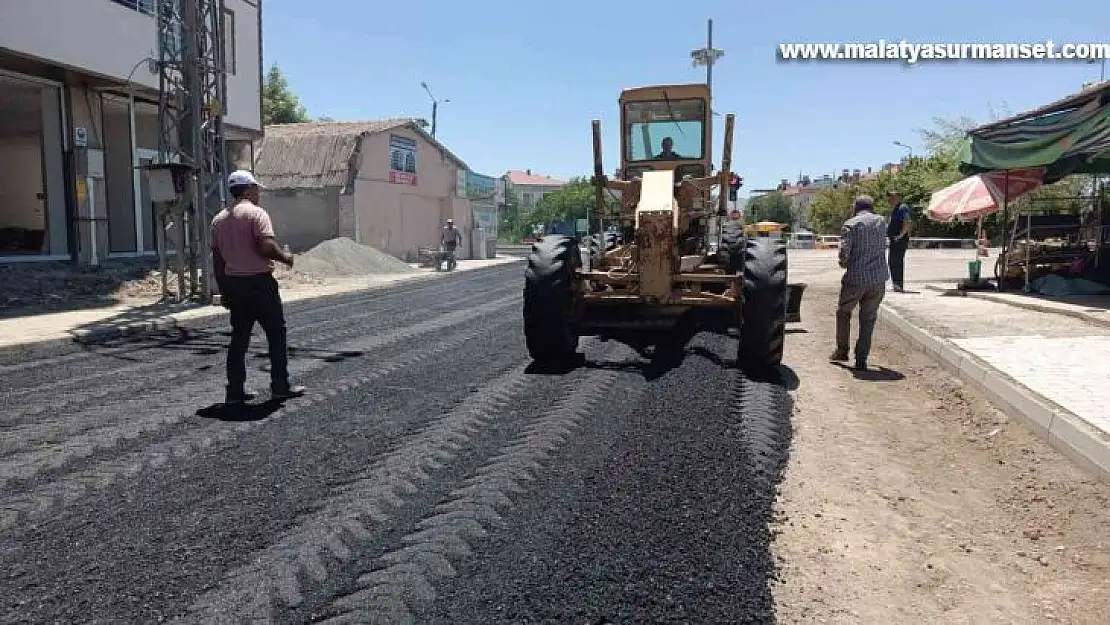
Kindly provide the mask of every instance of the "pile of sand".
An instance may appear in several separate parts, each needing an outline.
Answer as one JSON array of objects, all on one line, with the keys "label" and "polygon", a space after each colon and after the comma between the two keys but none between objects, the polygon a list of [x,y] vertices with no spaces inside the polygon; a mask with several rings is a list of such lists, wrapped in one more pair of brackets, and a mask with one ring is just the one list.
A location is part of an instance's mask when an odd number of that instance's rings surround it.
[{"label": "pile of sand", "polygon": [[342,237],[323,242],[295,258],[293,272],[320,278],[348,276],[417,273],[419,271],[401,260],[371,247],[359,244],[348,238]]}]

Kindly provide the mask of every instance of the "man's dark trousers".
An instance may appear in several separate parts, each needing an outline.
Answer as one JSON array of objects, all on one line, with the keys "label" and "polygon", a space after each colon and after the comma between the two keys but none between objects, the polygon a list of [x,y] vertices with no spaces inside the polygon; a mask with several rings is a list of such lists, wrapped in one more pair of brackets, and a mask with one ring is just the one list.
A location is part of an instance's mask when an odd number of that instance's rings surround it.
[{"label": "man's dark trousers", "polygon": [[255,321],[263,328],[267,339],[271,369],[271,390],[281,392],[289,388],[286,326],[279,291],[279,285],[271,273],[248,276],[227,276],[222,280],[221,288],[230,312],[232,331],[232,339],[228,350],[226,363],[229,395],[243,395],[246,378],[245,360]]},{"label": "man's dark trousers", "polygon": [[889,256],[888,261],[892,282],[895,287],[900,288],[904,288],[904,266],[906,253],[908,248],[909,236],[903,236],[902,238],[891,240],[889,244]]}]

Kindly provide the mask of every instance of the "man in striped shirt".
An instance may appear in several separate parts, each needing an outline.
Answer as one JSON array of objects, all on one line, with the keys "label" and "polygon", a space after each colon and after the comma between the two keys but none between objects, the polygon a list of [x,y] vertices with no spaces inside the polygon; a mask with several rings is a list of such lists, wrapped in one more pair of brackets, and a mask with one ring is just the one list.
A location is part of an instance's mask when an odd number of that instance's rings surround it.
[{"label": "man in striped shirt", "polygon": [[883,217],[874,212],[874,201],[870,196],[860,195],[854,202],[855,215],[843,223],[839,248],[839,265],[846,270],[842,280],[836,317],[836,349],[830,357],[833,361],[843,362],[849,360],[850,324],[853,310],[859,305],[859,333],[855,347],[855,365],[857,370],[866,370],[873,330],[878,317],[879,308],[884,296],[889,273],[886,255],[886,245],[887,224]]}]

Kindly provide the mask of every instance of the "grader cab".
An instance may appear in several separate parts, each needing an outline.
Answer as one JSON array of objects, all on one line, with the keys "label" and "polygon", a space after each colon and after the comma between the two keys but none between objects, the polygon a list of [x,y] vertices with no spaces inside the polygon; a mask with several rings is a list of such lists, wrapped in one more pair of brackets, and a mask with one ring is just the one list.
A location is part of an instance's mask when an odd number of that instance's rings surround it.
[{"label": "grader cab", "polygon": [[[779,238],[746,238],[741,221],[730,218],[727,208],[734,116],[726,115],[722,168],[714,174],[711,159],[712,134],[709,87],[705,83],[631,88],[621,92],[621,164],[616,180],[605,176],[602,162],[600,121],[593,121],[594,184],[596,192],[596,234],[584,239],[552,233],[534,244],[528,259],[524,293],[524,329],[527,346],[534,361],[555,363],[573,356],[582,335],[614,335],[628,330],[672,326],[680,317],[691,313],[716,328],[739,330],[738,364],[748,372],[774,369],[782,360],[789,302],[792,320],[799,320],[800,295],[788,297],[786,245]],[[608,198],[619,195],[619,213],[607,215]]]}]

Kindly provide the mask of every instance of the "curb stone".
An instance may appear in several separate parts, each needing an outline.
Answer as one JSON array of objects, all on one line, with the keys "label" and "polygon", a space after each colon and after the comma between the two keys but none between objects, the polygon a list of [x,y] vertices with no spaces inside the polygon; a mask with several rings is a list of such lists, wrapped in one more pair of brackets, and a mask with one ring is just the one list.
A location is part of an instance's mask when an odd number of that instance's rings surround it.
[{"label": "curb stone", "polygon": [[961,291],[954,289],[947,289],[938,285],[927,284],[924,289],[942,293],[946,295],[962,297],[969,297],[1002,304],[1031,311],[1068,316],[1090,323],[1105,327],[1110,327],[1110,320],[1081,311],[1055,307],[1030,301],[1019,301],[998,296],[991,292]]},{"label": "curb stone", "polygon": [[1091,425],[1082,418],[1042,397],[998,370],[946,340],[917,327],[886,304],[882,304],[882,317],[897,333],[911,341],[950,373],[971,385],[999,409],[1022,422],[1039,438],[1102,481],[1110,483],[1110,436]]},{"label": "curb stone", "polygon": [[[107,324],[87,330],[67,330],[65,336],[0,346],[0,365],[19,361],[58,355],[121,338],[139,336],[172,330],[178,330],[207,325],[227,312],[219,303],[219,296],[214,294],[214,303],[206,306],[195,306],[180,310],[167,309],[165,313],[150,319],[117,324]],[[404,285],[441,279],[457,273],[471,273],[500,267],[518,262],[516,258],[504,262],[450,273],[431,273],[416,275],[410,278],[295,298],[283,299],[286,305],[302,303],[361,292],[381,290]],[[188,315],[181,319],[177,315]]]}]

